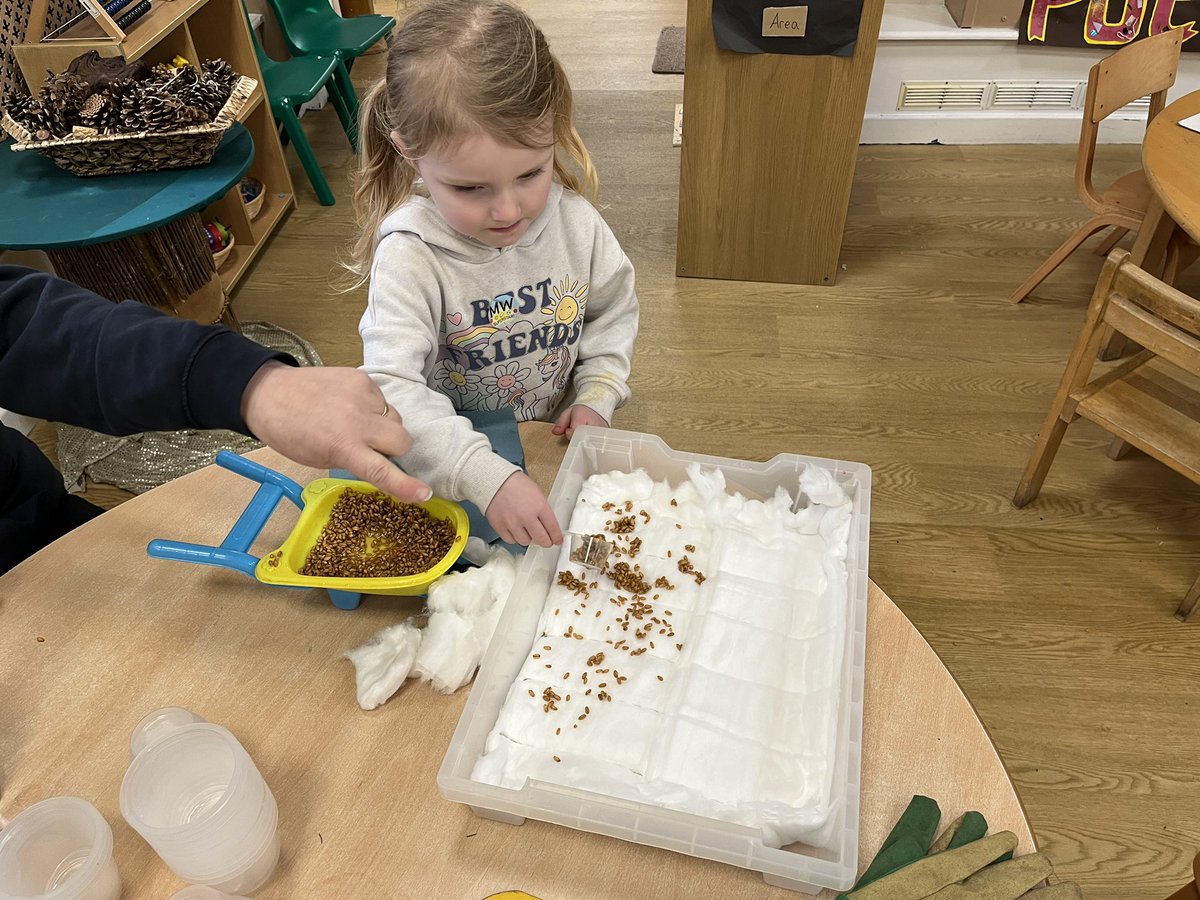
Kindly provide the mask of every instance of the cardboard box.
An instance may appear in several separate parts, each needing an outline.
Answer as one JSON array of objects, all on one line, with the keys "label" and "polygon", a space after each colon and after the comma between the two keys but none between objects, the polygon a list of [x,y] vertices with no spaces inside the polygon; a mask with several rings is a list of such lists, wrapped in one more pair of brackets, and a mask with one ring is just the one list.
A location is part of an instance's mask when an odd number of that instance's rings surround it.
[{"label": "cardboard box", "polygon": [[945,0],[945,6],[958,26],[964,28],[1015,28],[1020,18],[1023,6],[1023,0]]}]

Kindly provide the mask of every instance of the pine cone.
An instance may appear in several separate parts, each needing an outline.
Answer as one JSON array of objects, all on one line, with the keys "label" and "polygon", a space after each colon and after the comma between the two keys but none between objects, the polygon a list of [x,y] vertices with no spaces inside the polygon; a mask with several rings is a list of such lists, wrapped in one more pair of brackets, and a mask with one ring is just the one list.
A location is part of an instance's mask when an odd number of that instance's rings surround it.
[{"label": "pine cone", "polygon": [[217,58],[204,61],[201,66],[203,74],[216,81],[228,92],[232,92],[233,87],[240,76],[225,60]]},{"label": "pine cone", "polygon": [[27,95],[19,97],[15,97],[11,99],[3,111],[12,118],[16,122],[24,124],[29,107],[34,102],[32,96]]},{"label": "pine cone", "polygon": [[33,136],[38,141],[48,140],[54,137],[61,137],[70,132],[70,128],[53,109],[45,107],[40,101],[31,101],[24,111],[21,122]]},{"label": "pine cone", "polygon": [[186,65],[176,70],[166,82],[164,86],[172,92],[178,94],[200,81],[201,77],[197,70],[190,65]]},{"label": "pine cone", "polygon": [[39,99],[48,116],[49,130],[57,136],[63,136],[70,133],[72,125],[79,121],[79,111],[86,99],[88,92],[87,83],[82,78],[68,73],[58,75],[51,75],[43,85]]},{"label": "pine cone", "polygon": [[215,80],[210,78],[206,78],[198,81],[178,94],[179,98],[186,104],[201,110],[206,117],[205,121],[210,122],[214,120],[230,96],[230,91]]},{"label": "pine cone", "polygon": [[106,93],[98,92],[88,97],[80,111],[80,125],[94,129],[103,135],[117,130],[120,122],[120,107],[114,104]]},{"label": "pine cone", "polygon": [[141,129],[150,132],[164,132],[204,123],[208,121],[203,112],[195,107],[186,104],[178,98],[161,90],[147,89],[142,94],[137,105],[136,116],[141,125]]}]

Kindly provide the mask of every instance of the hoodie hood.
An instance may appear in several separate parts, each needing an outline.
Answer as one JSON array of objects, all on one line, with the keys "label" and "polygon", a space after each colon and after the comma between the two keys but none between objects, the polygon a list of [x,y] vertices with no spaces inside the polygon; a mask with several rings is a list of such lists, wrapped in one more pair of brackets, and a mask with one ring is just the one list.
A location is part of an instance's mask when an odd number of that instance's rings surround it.
[{"label": "hoodie hood", "polygon": [[460,261],[480,263],[490,262],[502,253],[511,251],[515,247],[528,247],[535,243],[555,215],[563,194],[563,186],[557,182],[552,182],[544,209],[532,222],[520,240],[510,247],[498,249],[461,234],[447,224],[430,198],[416,194],[385,218],[376,237],[376,244],[392,233],[410,233],[432,246]]}]

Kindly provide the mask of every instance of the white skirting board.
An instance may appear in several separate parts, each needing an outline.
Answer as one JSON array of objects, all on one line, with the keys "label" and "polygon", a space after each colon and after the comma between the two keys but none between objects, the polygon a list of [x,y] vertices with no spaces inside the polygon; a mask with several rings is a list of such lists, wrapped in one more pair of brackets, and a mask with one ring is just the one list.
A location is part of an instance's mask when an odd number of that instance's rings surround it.
[{"label": "white skirting board", "polygon": [[[898,144],[921,143],[962,144],[1040,143],[1073,144],[1078,140],[1086,82],[1090,68],[1111,51],[1087,48],[1033,47],[1018,45],[1016,29],[958,28],[940,0],[889,0],[885,9],[860,140],[861,144]],[[1140,143],[1145,129],[1145,101],[1111,115],[1101,126],[1101,143]],[[1168,94],[1168,101],[1200,89],[1200,52],[1183,52],[1176,84]],[[680,146],[682,111],[677,106],[672,146]],[[1028,106],[1021,107],[1021,97],[1029,97]]]},{"label": "white skirting board", "polygon": [[[1110,53],[1108,49],[1018,46],[1016,29],[959,29],[940,0],[891,0],[886,4],[861,138],[865,144],[910,143],[1072,143],[1077,142],[1086,80],[1090,67]],[[1145,110],[1136,108],[1113,115],[1102,127],[1101,142],[1139,143],[1145,128]],[[1200,88],[1200,53],[1185,52],[1170,100]],[[906,83],[923,88],[925,108],[899,108]],[[946,84],[945,102],[956,108],[936,108],[938,83]],[[1019,96],[1031,96],[1030,108],[1019,108]],[[977,94],[979,108],[968,108]]]}]

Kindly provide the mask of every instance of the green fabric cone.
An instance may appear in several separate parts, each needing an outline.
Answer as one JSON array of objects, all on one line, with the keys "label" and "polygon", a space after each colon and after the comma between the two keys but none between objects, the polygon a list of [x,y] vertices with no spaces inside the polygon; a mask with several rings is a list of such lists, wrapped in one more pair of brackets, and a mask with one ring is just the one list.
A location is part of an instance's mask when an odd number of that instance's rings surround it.
[{"label": "green fabric cone", "polygon": [[943,831],[929,848],[930,854],[948,849],[953,849],[979,839],[987,834],[988,826],[987,822],[983,815],[975,811],[970,811],[960,816]]},{"label": "green fabric cone", "polygon": [[[872,882],[908,865],[925,856],[940,821],[940,809],[935,800],[917,794],[912,799],[862,876],[852,889],[856,891]],[[837,900],[844,900],[849,894],[841,894]]]},{"label": "green fabric cone", "polygon": [[961,882],[983,869],[1002,855],[1015,849],[1018,840],[1012,832],[1005,831],[982,838],[955,849],[924,857],[886,876],[853,891],[848,896],[849,900],[921,900],[948,886]]}]

